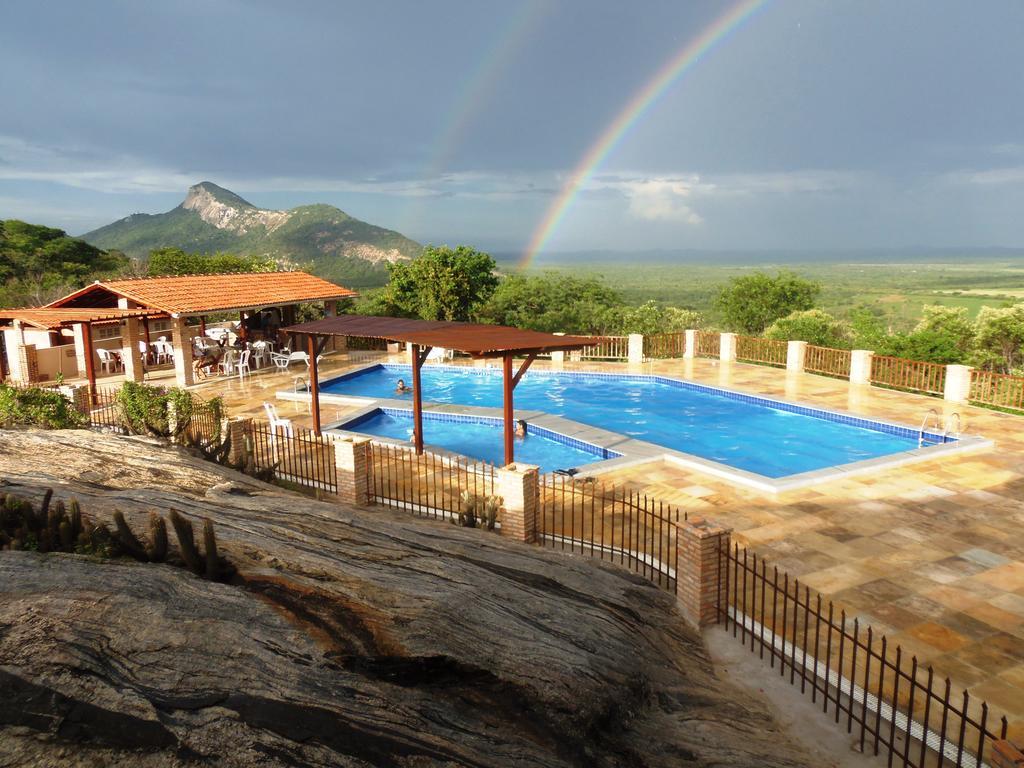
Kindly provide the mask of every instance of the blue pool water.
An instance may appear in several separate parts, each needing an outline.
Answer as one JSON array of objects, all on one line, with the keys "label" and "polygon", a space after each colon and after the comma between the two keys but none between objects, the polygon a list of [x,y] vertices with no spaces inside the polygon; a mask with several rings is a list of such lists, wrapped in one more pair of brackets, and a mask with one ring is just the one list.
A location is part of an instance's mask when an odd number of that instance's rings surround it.
[{"label": "blue pool water", "polygon": [[[918,448],[916,431],[877,425],[871,428],[835,413],[830,419],[773,406],[755,398],[720,392],[656,377],[628,377],[549,372],[528,372],[515,390],[515,409],[543,411],[772,478],[778,478]],[[502,407],[502,378],[499,370],[424,366],[422,372],[423,402]],[[409,366],[374,366],[321,384],[322,392],[380,398],[412,399],[394,393],[396,379],[411,380]],[[480,455],[476,447],[468,455]]]},{"label": "blue pool water", "polygon": [[[474,422],[461,422],[443,421],[424,414],[424,443],[439,446],[454,452],[500,465],[504,463],[503,448],[503,428],[500,421]],[[533,428],[524,438],[516,438],[515,455],[517,461],[538,465],[543,472],[577,467],[607,458],[600,450],[586,450],[565,444],[545,435],[545,431]],[[372,435],[407,440],[412,438],[413,426],[411,412],[390,410],[379,410],[366,417],[344,425],[344,429]]]}]

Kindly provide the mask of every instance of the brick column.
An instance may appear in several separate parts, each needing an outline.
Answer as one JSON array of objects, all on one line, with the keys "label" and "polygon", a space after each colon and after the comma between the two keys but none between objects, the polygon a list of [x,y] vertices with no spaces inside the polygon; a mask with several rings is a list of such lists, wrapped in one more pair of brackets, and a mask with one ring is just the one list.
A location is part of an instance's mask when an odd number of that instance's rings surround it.
[{"label": "brick column", "polygon": [[993,741],[990,758],[993,768],[1024,768],[1024,753],[1014,745],[1008,741],[1002,740]]},{"label": "brick column", "polygon": [[334,450],[339,499],[346,503],[361,506],[371,505],[371,468],[370,439],[362,437],[340,437],[332,436]]},{"label": "brick column", "polygon": [[972,367],[963,365],[947,365],[944,389],[944,400],[960,403],[967,403],[970,398],[971,379]]},{"label": "brick column", "polygon": [[226,428],[226,437],[230,442],[228,450],[228,463],[237,467],[245,467],[249,458],[249,439],[253,431],[253,419],[249,417],[237,417],[227,421]]},{"label": "brick column", "polygon": [[187,326],[184,318],[173,318],[171,322],[173,337],[172,342],[176,381],[177,386],[184,387],[194,384],[194,377],[191,329]]},{"label": "brick column", "polygon": [[796,372],[803,372],[805,367],[806,351],[808,344],[804,341],[790,340],[787,346],[787,358],[786,365],[787,371]]},{"label": "brick column", "polygon": [[723,566],[720,571],[719,549],[723,547],[727,551],[730,544],[731,529],[721,527],[698,517],[676,523],[678,556],[677,561],[677,596],[685,617],[699,628],[717,622],[717,603],[720,593],[724,601],[726,572],[724,556],[722,560]]},{"label": "brick column", "polygon": [[871,380],[872,359],[875,352],[867,350],[853,350],[851,354],[850,375],[849,380],[851,384],[869,385]]},{"label": "brick column", "polygon": [[35,345],[18,343],[15,349],[15,364],[12,368],[12,378],[22,383],[34,383],[39,381],[38,362],[37,350]]},{"label": "brick column", "polygon": [[720,352],[719,357],[722,362],[732,362],[736,360],[736,333],[720,333]]},{"label": "brick column", "polygon": [[642,334],[629,334],[628,339],[628,363],[632,365],[638,365],[643,363],[643,354],[644,338]]},{"label": "brick column", "polygon": [[697,329],[688,329],[684,331],[685,345],[683,356],[686,359],[692,359],[696,358],[697,340]]},{"label": "brick column", "polygon": [[138,343],[143,339],[143,335],[140,321],[135,318],[129,318],[124,321],[121,328],[122,347],[121,354],[124,367],[124,373],[126,380],[142,382],[144,378],[144,367]]},{"label": "brick column", "polygon": [[88,385],[63,385],[58,390],[67,397],[77,411],[84,414],[88,413],[91,409],[91,400]]},{"label": "brick column", "polygon": [[501,535],[526,543],[535,543],[537,539],[537,517],[539,509],[539,466],[514,462],[497,470],[497,493],[503,498],[501,516]]},{"label": "brick column", "polygon": [[84,324],[77,323],[72,326],[78,373],[80,377],[85,378],[87,369],[85,336],[84,331]]}]

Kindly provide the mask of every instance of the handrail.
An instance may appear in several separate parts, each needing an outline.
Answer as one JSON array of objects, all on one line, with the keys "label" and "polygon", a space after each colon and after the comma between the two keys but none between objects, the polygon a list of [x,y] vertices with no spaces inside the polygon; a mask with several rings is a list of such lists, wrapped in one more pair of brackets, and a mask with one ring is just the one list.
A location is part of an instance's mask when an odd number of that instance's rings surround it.
[{"label": "handrail", "polygon": [[923,418],[919,432],[919,440],[918,442],[919,448],[923,446],[925,432],[929,416],[933,416],[934,418],[936,432],[939,428],[939,414],[935,408],[930,408]]},{"label": "handrail", "polygon": [[[953,412],[946,421],[946,425],[943,434],[943,443],[952,434],[955,439],[959,440],[962,427],[962,422],[960,412]],[[949,423],[954,418],[956,423],[956,428],[954,432],[950,432]]]}]

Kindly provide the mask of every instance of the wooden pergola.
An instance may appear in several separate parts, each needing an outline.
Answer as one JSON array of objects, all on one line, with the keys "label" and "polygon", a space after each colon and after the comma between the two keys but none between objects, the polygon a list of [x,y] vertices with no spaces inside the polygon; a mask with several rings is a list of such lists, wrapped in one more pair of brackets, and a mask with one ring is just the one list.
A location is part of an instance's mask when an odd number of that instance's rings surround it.
[{"label": "wooden pergola", "polygon": [[[423,452],[421,367],[434,346],[466,353],[476,359],[501,359],[503,364],[503,407],[505,464],[514,462],[514,430],[513,397],[514,389],[538,355],[558,351],[578,350],[596,343],[593,337],[565,336],[494,325],[351,315],[341,315],[284,328],[286,333],[306,336],[311,369],[310,384],[314,430],[318,435],[321,430],[317,357],[323,350],[328,339],[333,336],[373,338],[409,344],[412,373],[414,436],[415,449],[418,454]],[[514,373],[514,357],[525,358]]]}]

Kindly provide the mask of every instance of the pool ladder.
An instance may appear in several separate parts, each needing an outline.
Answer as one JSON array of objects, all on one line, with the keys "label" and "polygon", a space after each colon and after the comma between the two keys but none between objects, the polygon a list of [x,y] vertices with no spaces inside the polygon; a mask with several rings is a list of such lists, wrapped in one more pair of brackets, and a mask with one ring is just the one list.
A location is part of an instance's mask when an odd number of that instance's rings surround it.
[{"label": "pool ladder", "polygon": [[[961,415],[957,412],[952,413],[947,419],[944,428],[941,423],[939,413],[935,408],[931,408],[925,415],[922,421],[919,431],[919,448],[924,446],[925,440],[925,436],[930,418],[934,424],[932,434],[938,434],[941,429],[942,438],[941,443],[946,443],[950,437],[959,440],[961,429]],[[955,420],[955,430],[950,430],[950,422]]]}]

